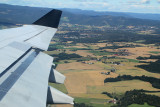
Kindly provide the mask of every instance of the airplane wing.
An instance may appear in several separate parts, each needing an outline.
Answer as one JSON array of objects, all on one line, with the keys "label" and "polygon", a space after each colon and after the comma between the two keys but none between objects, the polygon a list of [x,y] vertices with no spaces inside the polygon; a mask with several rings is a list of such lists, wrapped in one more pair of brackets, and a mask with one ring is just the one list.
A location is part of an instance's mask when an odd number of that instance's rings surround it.
[{"label": "airplane wing", "polygon": [[65,76],[60,73],[54,69],[53,61],[53,57],[50,56],[42,52],[42,50],[47,50],[49,45],[50,41],[54,35],[57,30],[62,12],[58,10],[52,10],[41,18],[35,22],[31,25],[23,25],[22,27],[0,30],[0,107],[46,107],[46,104],[73,104],[73,98],[61,92],[50,86],[48,86],[48,82],[57,83],[64,83]]}]

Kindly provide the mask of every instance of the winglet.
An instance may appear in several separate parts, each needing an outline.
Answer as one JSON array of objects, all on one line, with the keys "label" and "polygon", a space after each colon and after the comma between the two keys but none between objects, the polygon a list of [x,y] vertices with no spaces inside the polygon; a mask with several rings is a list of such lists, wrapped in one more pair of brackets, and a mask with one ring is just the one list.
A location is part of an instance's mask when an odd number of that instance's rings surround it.
[{"label": "winglet", "polygon": [[56,28],[58,28],[58,27],[60,20],[62,12],[63,11],[52,9],[54,10],[52,10],[48,13],[33,23],[33,24],[45,26]]}]

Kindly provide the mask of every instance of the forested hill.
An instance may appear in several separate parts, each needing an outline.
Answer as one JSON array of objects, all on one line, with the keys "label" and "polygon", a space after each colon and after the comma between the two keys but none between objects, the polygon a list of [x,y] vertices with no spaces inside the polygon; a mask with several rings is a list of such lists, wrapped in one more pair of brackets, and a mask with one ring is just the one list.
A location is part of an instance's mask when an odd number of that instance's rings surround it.
[{"label": "forested hill", "polygon": [[76,14],[82,14],[94,16],[108,15],[113,16],[121,16],[130,18],[134,18],[147,19],[156,20],[160,20],[160,14],[145,13],[136,13],[122,12],[115,12],[105,11],[101,12],[97,11],[99,12],[91,10],[87,10],[75,9],[63,8],[62,10],[68,11],[68,12]]},{"label": "forested hill", "polygon": [[78,14],[73,14],[68,12],[64,12],[63,17],[67,17],[68,20],[67,21],[72,24],[88,25],[102,26],[106,25],[113,26],[122,26],[120,25],[127,26],[136,26],[140,25],[145,26],[160,26],[160,21],[151,20],[143,19],[134,18],[130,18],[119,16],[111,16],[107,15],[101,16],[93,16]]},{"label": "forested hill", "polygon": [[32,23],[37,19],[46,13],[50,10],[52,9],[44,8],[38,8],[23,6],[10,5],[4,4],[0,4],[0,22],[5,22],[17,24],[28,24]]},{"label": "forested hill", "polygon": [[[138,25],[147,26],[160,26],[160,21],[147,20],[135,18],[124,17],[120,16],[102,15],[96,15],[77,14],[66,11],[62,9],[63,11],[63,17],[61,23],[67,23],[84,25],[88,25],[103,26],[107,25],[112,26],[128,26],[132,25],[134,26]],[[39,8],[35,7],[19,6],[3,4],[0,4],[0,22],[4,22],[18,24],[30,24],[32,23],[40,17],[44,15],[46,13],[52,9],[48,8]]]}]

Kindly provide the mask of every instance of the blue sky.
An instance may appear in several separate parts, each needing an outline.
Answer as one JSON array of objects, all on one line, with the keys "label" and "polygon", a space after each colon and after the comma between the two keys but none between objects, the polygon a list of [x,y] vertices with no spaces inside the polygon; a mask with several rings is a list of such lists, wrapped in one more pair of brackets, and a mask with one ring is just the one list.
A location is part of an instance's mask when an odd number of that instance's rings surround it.
[{"label": "blue sky", "polygon": [[86,10],[104,11],[110,11],[123,12],[127,12],[144,13],[159,13],[160,15],[160,0],[0,0],[0,3],[12,4],[17,5],[29,6],[38,7],[42,7],[59,8],[76,8]]}]

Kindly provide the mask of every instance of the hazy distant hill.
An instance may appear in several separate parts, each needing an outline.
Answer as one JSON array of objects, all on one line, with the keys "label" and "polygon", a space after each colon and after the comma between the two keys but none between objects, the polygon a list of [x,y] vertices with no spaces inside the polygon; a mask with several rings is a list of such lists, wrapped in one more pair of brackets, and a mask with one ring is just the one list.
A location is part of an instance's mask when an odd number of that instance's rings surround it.
[{"label": "hazy distant hill", "polygon": [[[160,25],[160,21],[147,20],[135,18],[131,18],[128,14],[128,17],[118,16],[114,16],[102,14],[102,12],[98,13],[99,12],[89,11],[84,11],[76,9],[75,10],[71,9],[62,9],[63,11],[63,17],[61,23],[67,22],[73,24],[88,25],[105,26],[103,25],[117,26],[126,25],[124,26],[132,25],[136,26],[137,25],[158,26]],[[48,8],[40,8],[34,7],[20,6],[8,5],[4,4],[0,4],[0,22],[4,22],[17,24],[28,24],[32,23],[40,17],[44,15],[46,13],[52,9]],[[121,15],[121,13],[119,13],[117,14]],[[112,12],[111,12],[109,13],[114,13]]]},{"label": "hazy distant hill", "polygon": [[132,25],[133,26],[139,26],[137,25],[146,26],[144,25],[149,26],[160,26],[160,21],[150,20],[145,19],[131,18],[119,16],[111,16],[107,15],[101,16],[92,16],[80,14],[75,14],[64,12],[63,16],[68,18],[69,19],[68,22],[72,24],[88,25],[102,26],[106,25],[115,26],[122,26],[120,25],[128,26]]},{"label": "hazy distant hill", "polygon": [[63,8],[62,10],[63,10],[76,14],[82,14],[95,16],[99,15],[97,16],[106,15],[117,16],[121,16],[130,18],[134,18],[147,19],[156,20],[160,20],[160,14],[156,14],[146,13],[136,13],[122,12],[111,12],[107,11],[103,12],[98,12],[90,10],[86,10],[76,9]]},{"label": "hazy distant hill", "polygon": [[24,23],[28,24],[33,22],[40,17],[46,13],[50,10],[52,9],[46,8],[38,8],[23,6],[17,6],[4,4],[0,4],[0,21],[2,22],[15,23],[26,24]]}]

